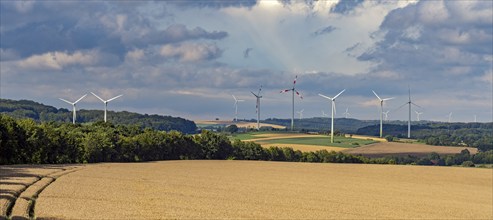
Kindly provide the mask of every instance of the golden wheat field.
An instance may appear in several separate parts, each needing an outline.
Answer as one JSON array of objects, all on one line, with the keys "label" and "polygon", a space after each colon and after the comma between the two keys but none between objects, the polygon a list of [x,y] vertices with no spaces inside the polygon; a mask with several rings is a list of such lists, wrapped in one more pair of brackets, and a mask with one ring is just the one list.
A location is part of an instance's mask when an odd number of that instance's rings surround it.
[{"label": "golden wheat field", "polygon": [[36,201],[35,214],[39,219],[51,218],[74,219],[154,219],[158,218],[173,219],[412,219],[493,219],[492,182],[492,170],[475,168],[348,164],[325,164],[251,161],[163,161],[143,163],[113,163],[88,165],[79,170],[60,177],[44,190]]}]

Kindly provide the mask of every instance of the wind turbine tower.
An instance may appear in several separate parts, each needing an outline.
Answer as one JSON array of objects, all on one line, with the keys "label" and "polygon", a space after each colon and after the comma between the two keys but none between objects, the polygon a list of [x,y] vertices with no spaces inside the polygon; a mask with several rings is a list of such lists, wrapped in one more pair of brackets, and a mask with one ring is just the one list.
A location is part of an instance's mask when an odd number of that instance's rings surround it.
[{"label": "wind turbine tower", "polygon": [[452,113],[451,111],[448,115],[448,123],[451,123]]},{"label": "wind turbine tower", "polygon": [[407,135],[409,139],[411,136],[411,105],[413,105],[417,107],[421,108],[421,107],[411,101],[410,88],[410,87],[408,88],[409,94],[409,98],[408,102],[403,104],[403,105],[398,108],[399,109],[405,105],[407,104],[409,109],[408,120],[408,135]]},{"label": "wind turbine tower", "polygon": [[331,107],[332,111],[331,116],[331,143],[334,143],[334,116],[336,109],[335,101],[337,97],[341,95],[345,90],[345,89],[338,94],[332,98],[321,94],[318,95],[320,96],[327,99],[331,100]]},{"label": "wind turbine tower", "polygon": [[109,102],[118,98],[124,95],[119,95],[107,100],[104,100],[95,94],[96,93],[91,92],[91,93],[105,104],[104,113],[104,122],[107,122],[107,108],[108,102]]},{"label": "wind turbine tower", "polygon": [[232,97],[233,97],[235,101],[234,105],[235,109],[235,116],[234,121],[237,122],[238,105],[238,101],[239,102],[245,101],[243,100],[237,99],[233,94]]},{"label": "wind turbine tower", "polygon": [[290,89],[286,89],[281,91],[280,93],[284,93],[287,92],[292,91],[292,110],[291,127],[291,131],[295,130],[294,129],[294,97],[295,92],[301,99],[303,99],[302,95],[295,89],[295,85],[297,80],[297,76],[296,76],[293,82],[293,87]]},{"label": "wind turbine tower", "polygon": [[372,90],[372,91],[376,97],[377,97],[380,102],[380,108],[381,106],[380,111],[380,139],[383,135],[383,105],[384,101],[387,101],[395,98],[392,98],[394,97],[382,99],[378,96],[376,92]]},{"label": "wind turbine tower", "polygon": [[256,98],[256,105],[257,121],[257,130],[261,129],[260,128],[259,122],[260,120],[260,100],[262,97],[260,94],[262,88],[262,84],[259,89],[257,94],[253,93],[251,90],[251,92]]},{"label": "wind turbine tower", "polygon": [[70,102],[64,99],[60,98],[59,99],[67,103],[72,105],[73,107],[73,124],[75,124],[76,120],[76,104],[85,97],[88,95],[86,94],[84,95],[76,101],[74,102]]}]

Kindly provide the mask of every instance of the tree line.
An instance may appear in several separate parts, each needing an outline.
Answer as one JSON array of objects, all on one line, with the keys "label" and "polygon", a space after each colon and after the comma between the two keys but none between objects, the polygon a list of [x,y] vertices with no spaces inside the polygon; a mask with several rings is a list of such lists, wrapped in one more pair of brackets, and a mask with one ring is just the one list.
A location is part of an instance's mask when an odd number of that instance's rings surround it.
[{"label": "tree line", "polygon": [[448,166],[453,165],[476,164],[493,163],[493,151],[483,152],[473,155],[465,151],[456,155],[441,156],[436,153],[424,158],[408,156],[402,157],[368,158],[360,155],[352,155],[333,151],[321,150],[314,152],[303,152],[287,147],[278,147],[262,148],[259,144],[237,140],[232,141],[222,134],[205,131],[196,135],[186,135],[177,131],[166,132],[148,128],[143,129],[139,126],[115,125],[109,123],[99,122],[87,125],[53,122],[36,122],[31,119],[16,119],[4,114],[0,114],[0,164],[56,164],[79,163],[114,162],[134,162],[164,160],[193,159],[219,159],[282,161],[305,162],[340,163],[397,164],[438,165]]},{"label": "tree line", "polygon": [[[484,152],[489,150],[493,150],[493,123],[426,123],[428,124],[412,125],[412,138],[414,138],[421,142],[431,145],[448,146],[465,146],[478,148],[479,150]],[[386,124],[384,127],[384,134],[388,135],[391,137],[403,138],[407,137],[407,125]],[[358,129],[357,134],[376,136],[379,134],[379,126],[373,125],[374,126],[369,126]]]},{"label": "tree line", "polygon": [[[117,125],[137,125],[142,128],[152,128],[157,130],[166,131],[176,130],[185,133],[190,134],[198,132],[196,124],[192,121],[177,117],[155,115],[141,114],[124,111],[120,112],[108,111],[108,120]],[[49,122],[53,121],[60,122],[72,122],[72,112],[64,108],[58,109],[54,107],[27,100],[20,100],[20,101],[5,99],[0,99],[0,113],[7,114],[15,118],[30,118],[38,122]],[[102,110],[86,110],[82,109],[77,111],[77,121],[80,123],[92,123],[102,121],[104,114]]]}]

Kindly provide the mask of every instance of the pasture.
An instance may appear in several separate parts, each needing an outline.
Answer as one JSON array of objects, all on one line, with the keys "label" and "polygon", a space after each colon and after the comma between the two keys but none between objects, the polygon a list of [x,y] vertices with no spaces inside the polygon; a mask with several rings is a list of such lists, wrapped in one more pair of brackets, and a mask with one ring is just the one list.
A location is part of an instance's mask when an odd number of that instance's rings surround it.
[{"label": "pasture", "polygon": [[105,219],[152,219],[156,218],[177,219],[237,219],[241,218],[258,219],[376,219],[493,219],[492,183],[491,169],[384,165],[352,164],[326,164],[248,161],[164,161],[162,162],[94,164],[88,165],[77,171],[60,177],[41,192],[35,204],[34,215],[40,219]]}]

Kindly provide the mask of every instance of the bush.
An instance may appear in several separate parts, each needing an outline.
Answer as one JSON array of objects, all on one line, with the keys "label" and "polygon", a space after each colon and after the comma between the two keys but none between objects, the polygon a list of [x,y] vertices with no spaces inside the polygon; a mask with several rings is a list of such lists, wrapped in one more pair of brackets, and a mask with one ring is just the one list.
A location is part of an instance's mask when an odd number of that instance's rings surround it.
[{"label": "bush", "polygon": [[473,167],[476,165],[471,161],[464,161],[461,165],[461,166],[466,167]]}]

